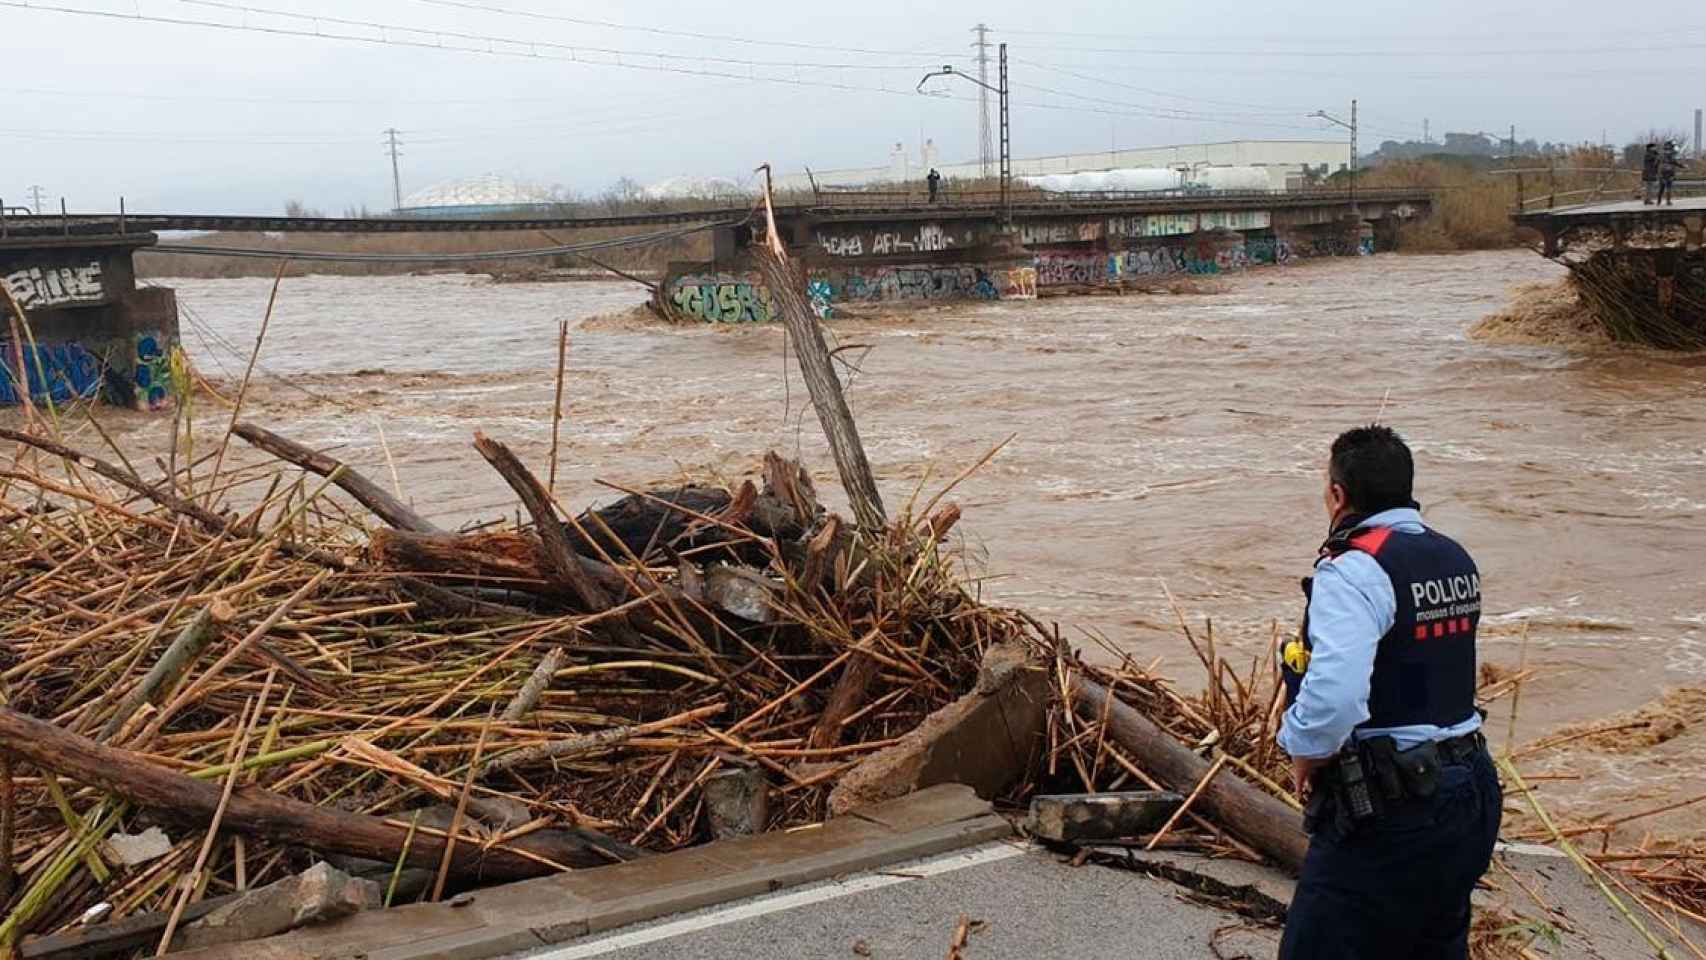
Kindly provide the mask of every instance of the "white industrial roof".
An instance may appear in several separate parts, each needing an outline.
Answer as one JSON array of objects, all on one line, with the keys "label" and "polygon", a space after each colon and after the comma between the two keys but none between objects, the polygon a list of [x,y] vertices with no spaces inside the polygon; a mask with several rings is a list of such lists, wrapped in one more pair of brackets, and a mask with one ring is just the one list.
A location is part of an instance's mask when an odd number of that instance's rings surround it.
[{"label": "white industrial roof", "polygon": [[538,187],[490,174],[444,181],[407,195],[402,205],[406,208],[478,206],[495,206],[551,202],[552,198],[548,192]]}]

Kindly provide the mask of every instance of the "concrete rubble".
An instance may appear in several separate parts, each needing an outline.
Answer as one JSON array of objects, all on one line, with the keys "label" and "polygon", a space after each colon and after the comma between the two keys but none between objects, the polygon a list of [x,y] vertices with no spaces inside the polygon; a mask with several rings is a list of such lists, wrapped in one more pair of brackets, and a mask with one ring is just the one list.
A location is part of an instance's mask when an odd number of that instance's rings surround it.
[{"label": "concrete rubble", "polygon": [[351,876],[322,861],[302,873],[253,890],[185,928],[174,941],[179,950],[259,939],[302,926],[336,920],[364,910],[378,909],[382,903],[382,892],[377,882]]}]

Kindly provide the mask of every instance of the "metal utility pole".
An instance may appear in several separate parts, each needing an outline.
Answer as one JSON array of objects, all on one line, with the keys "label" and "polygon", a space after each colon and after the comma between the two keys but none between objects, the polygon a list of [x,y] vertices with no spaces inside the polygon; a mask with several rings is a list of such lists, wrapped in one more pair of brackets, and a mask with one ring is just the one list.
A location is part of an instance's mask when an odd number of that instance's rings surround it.
[{"label": "metal utility pole", "polygon": [[1350,178],[1349,196],[1352,216],[1359,216],[1359,211],[1356,196],[1356,179],[1358,171],[1358,102],[1355,98],[1351,102],[1350,120],[1346,121],[1319,110],[1307,115],[1310,118],[1322,119],[1348,129],[1350,136],[1350,158],[1348,167]]},{"label": "metal utility pole", "polygon": [[978,36],[971,46],[977,51],[978,79],[982,85],[979,92],[980,130],[980,175],[984,178],[991,177],[991,168],[994,158],[990,123],[988,74],[990,45],[987,39],[989,29],[986,24],[980,23],[972,31]]},{"label": "metal utility pole", "polygon": [[1000,210],[1004,227],[1010,228],[1012,224],[1011,201],[1011,148],[1007,44],[1001,43],[998,47],[998,86],[992,86],[984,80],[976,78],[949,65],[944,65],[940,70],[928,72],[919,82],[916,90],[922,94],[925,83],[936,77],[960,77],[977,85],[984,90],[994,92],[998,95],[999,112]]},{"label": "metal utility pole", "polygon": [[1508,145],[1507,159],[1514,162],[1517,152],[1516,128],[1514,124],[1511,124]]},{"label": "metal utility pole", "polygon": [[44,195],[44,188],[39,185],[33,185],[26,190],[32,201],[31,205],[32,213],[36,215],[41,215]]},{"label": "metal utility pole", "polygon": [[1423,125],[1423,140],[1424,144],[1431,144],[1430,121],[1428,118],[1424,118]]},{"label": "metal utility pole", "polygon": [[387,141],[393,172],[394,211],[401,209],[400,177],[398,161],[399,155],[399,144],[398,139],[399,131],[394,128],[387,128],[384,132],[387,137]]}]

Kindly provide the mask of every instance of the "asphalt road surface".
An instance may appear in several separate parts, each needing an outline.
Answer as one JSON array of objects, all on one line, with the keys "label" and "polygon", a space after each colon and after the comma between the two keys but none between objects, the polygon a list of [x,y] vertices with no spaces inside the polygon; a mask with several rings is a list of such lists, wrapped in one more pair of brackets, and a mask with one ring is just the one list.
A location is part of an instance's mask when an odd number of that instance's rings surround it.
[{"label": "asphalt road surface", "polygon": [[1101,866],[1072,867],[1055,854],[1020,843],[1000,842],[635,926],[528,954],[529,960],[700,960],[725,957],[755,960],[846,957],[879,960],[943,960],[963,915],[975,922],[963,954],[964,960],[1130,957],[1155,958],[1272,957],[1277,949],[1278,932],[1249,925],[1232,915],[1188,901],[1181,887],[1137,873]]}]

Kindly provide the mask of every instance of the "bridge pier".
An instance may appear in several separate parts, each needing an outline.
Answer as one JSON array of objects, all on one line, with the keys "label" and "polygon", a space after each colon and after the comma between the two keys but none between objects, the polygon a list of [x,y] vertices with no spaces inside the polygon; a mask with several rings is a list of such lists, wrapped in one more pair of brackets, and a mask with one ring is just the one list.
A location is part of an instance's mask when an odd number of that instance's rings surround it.
[{"label": "bridge pier", "polygon": [[[37,406],[93,398],[140,410],[169,409],[175,404],[182,369],[175,292],[163,287],[136,287],[132,253],[157,241],[154,234],[90,232],[64,223],[51,230],[10,229],[0,240],[0,279],[11,301],[0,306],[0,404],[20,404],[26,393]],[[23,312],[23,324],[12,311],[13,303]]]}]

